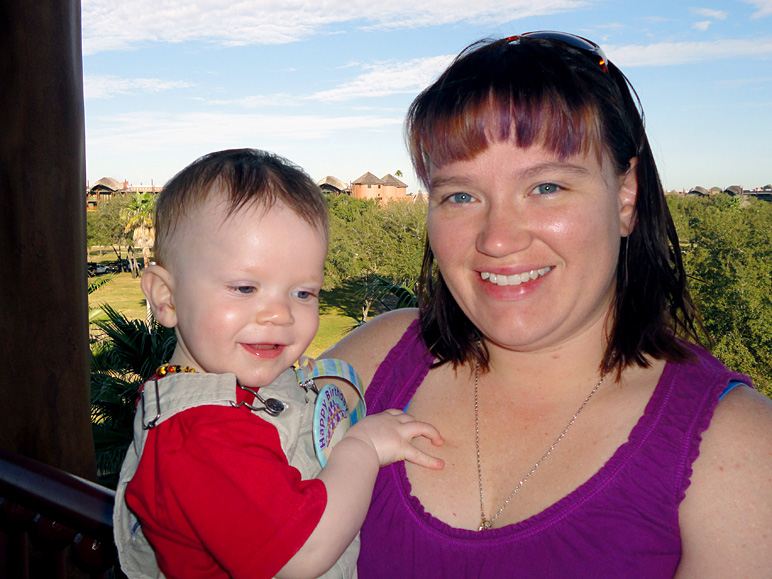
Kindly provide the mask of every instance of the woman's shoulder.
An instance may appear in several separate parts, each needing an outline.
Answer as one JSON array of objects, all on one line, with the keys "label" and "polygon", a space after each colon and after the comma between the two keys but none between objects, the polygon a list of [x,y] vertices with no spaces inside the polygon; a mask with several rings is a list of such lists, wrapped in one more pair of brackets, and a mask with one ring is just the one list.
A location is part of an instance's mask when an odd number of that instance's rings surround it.
[{"label": "woman's shoulder", "polygon": [[[757,452],[756,458],[766,457],[759,466],[768,467],[772,477],[772,401],[766,396],[752,388],[743,386],[735,388],[720,401],[716,408],[708,430],[703,435],[700,456],[721,457],[727,462],[737,466],[741,464],[744,457],[749,457],[750,453]],[[753,460],[747,464],[752,467]]]},{"label": "woman's shoulder", "polygon": [[365,386],[369,385],[376,371],[389,352],[404,334],[410,325],[418,316],[418,310],[411,308],[390,311],[380,315],[353,331],[319,357],[324,358],[335,358],[344,360],[352,364],[359,374]]},{"label": "woman's shoulder", "polygon": [[680,570],[687,576],[733,576],[762,577],[772,568],[772,533],[769,528],[772,517],[772,448],[772,400],[749,387],[740,387],[733,390],[718,404],[708,429],[703,433],[699,457],[694,463],[691,482],[680,510],[681,527],[684,553]]}]

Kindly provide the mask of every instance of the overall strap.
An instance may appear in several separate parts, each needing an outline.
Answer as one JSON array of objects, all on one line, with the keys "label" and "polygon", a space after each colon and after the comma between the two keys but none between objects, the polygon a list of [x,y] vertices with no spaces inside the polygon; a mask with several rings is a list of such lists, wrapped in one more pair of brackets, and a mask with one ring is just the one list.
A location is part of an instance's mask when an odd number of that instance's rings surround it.
[{"label": "overall strap", "polygon": [[143,430],[151,429],[172,416],[187,409],[203,405],[236,405],[238,385],[235,374],[219,374],[201,373],[194,374],[168,375],[160,379],[156,377],[145,383],[138,403],[137,414],[141,418]]}]

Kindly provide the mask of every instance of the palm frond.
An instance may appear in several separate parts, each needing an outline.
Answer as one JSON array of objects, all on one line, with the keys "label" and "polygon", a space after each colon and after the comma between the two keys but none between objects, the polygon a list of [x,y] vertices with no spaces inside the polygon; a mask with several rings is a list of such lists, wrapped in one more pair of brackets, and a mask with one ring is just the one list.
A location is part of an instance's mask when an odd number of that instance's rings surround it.
[{"label": "palm frond", "polygon": [[91,420],[97,458],[98,475],[100,483],[115,488],[121,464],[133,437],[133,423],[139,386],[152,376],[158,367],[170,358],[176,345],[176,337],[173,330],[163,327],[153,321],[149,324],[142,320],[130,320],[109,305],[102,305],[105,319],[94,323],[101,332],[101,338],[91,345]]},{"label": "palm frond", "polygon": [[375,314],[396,309],[417,307],[418,300],[413,288],[416,284],[415,280],[406,280],[401,283],[393,281],[383,276],[370,272],[364,279],[364,284],[360,287],[358,294],[362,300],[361,317],[357,316],[357,322],[350,330],[365,324],[372,309]]},{"label": "palm frond", "polygon": [[153,375],[157,367],[170,358],[176,345],[176,336],[173,329],[165,328],[154,321],[149,325],[146,321],[139,319],[130,320],[107,304],[101,307],[108,318],[95,324],[104,334],[104,342],[109,346],[100,348],[95,356],[99,362],[98,367],[109,368],[120,373],[135,374],[145,381]]},{"label": "palm frond", "polygon": [[390,310],[406,308],[417,307],[418,301],[416,294],[411,288],[415,286],[415,282],[406,280],[401,283],[393,281],[377,274],[372,273],[367,276],[364,292],[365,299],[369,299],[374,302],[378,302],[386,311]]},{"label": "palm frond", "polygon": [[103,286],[108,283],[112,281],[113,277],[112,275],[106,275],[99,277],[93,278],[89,278],[87,287],[88,295],[90,295]]}]

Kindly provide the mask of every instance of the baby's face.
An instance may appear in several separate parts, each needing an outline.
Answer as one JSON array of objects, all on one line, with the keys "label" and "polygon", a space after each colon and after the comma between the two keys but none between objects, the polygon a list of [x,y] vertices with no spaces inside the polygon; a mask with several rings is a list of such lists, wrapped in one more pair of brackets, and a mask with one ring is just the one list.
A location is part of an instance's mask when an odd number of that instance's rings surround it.
[{"label": "baby's face", "polygon": [[172,277],[172,299],[177,318],[178,345],[171,362],[214,373],[234,372],[243,385],[253,387],[267,385],[298,360],[312,340],[318,328],[318,298],[323,280],[323,268],[327,250],[327,240],[320,232],[281,203],[266,211],[261,207],[248,207],[228,216],[221,200],[216,198],[209,201],[189,218],[179,222],[167,265]]}]

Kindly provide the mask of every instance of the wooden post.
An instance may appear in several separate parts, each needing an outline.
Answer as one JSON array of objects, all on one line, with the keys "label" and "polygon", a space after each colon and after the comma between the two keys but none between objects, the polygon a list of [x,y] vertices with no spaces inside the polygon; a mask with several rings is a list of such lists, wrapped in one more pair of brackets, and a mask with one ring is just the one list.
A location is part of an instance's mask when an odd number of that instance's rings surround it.
[{"label": "wooden post", "polygon": [[86,274],[84,118],[79,0],[3,0],[0,4],[0,446],[83,477],[94,479],[96,472],[90,421],[90,403]]}]

